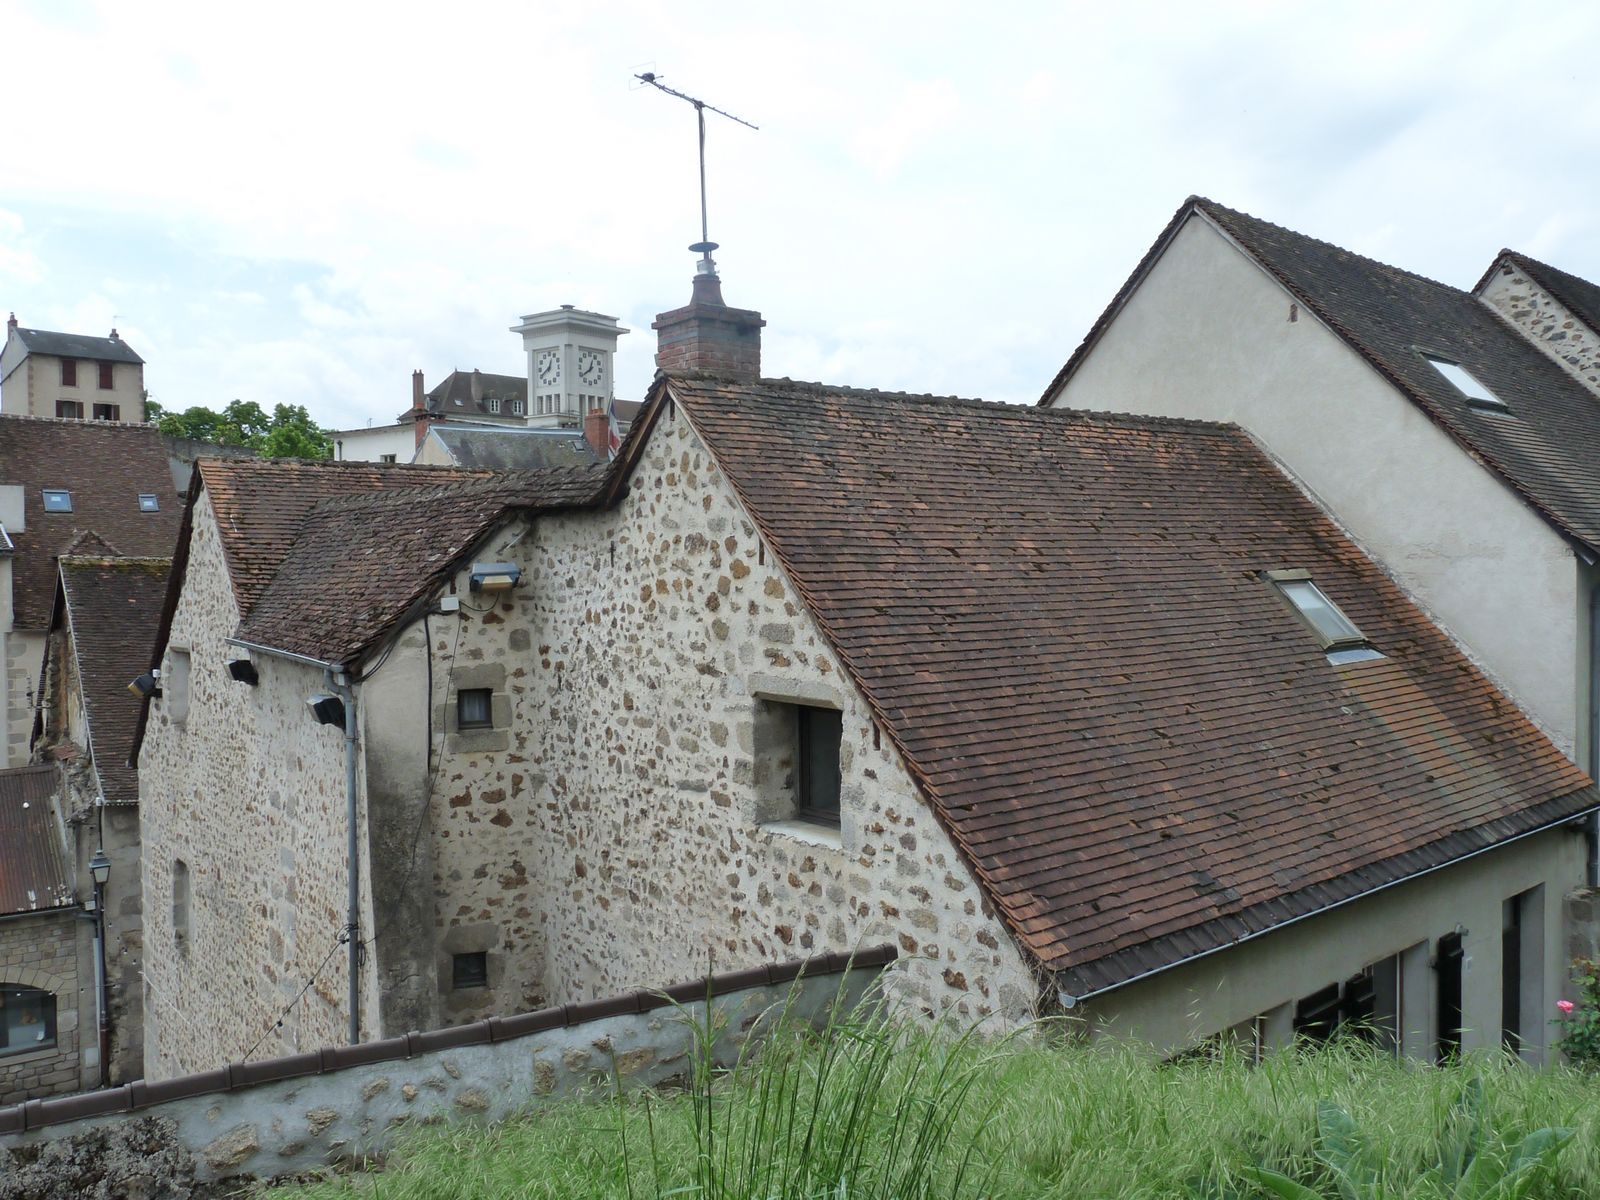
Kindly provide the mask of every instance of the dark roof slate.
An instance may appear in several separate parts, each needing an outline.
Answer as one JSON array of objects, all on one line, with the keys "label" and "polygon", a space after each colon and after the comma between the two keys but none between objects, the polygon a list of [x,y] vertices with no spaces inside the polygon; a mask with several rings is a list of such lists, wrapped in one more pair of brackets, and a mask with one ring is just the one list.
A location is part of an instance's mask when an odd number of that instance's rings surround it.
[{"label": "dark roof slate", "polygon": [[101,337],[16,327],[15,334],[30,354],[41,354],[70,358],[141,364],[145,361],[118,337]]},{"label": "dark roof slate", "polygon": [[509,427],[455,426],[436,424],[429,428],[429,436],[437,438],[460,467],[488,470],[531,470],[592,465],[599,462],[599,457],[579,430],[562,430]]},{"label": "dark roof slate", "polygon": [[[110,552],[135,556],[170,557],[182,516],[174,499],[166,445],[156,427],[6,415],[0,415],[0,484],[23,485],[26,530],[7,529],[15,545],[13,592],[18,628],[42,630],[48,626],[57,582],[56,557],[62,554]],[[43,506],[43,489],[66,488],[72,493],[72,513],[46,513]],[[164,502],[156,513],[141,512],[137,501],[140,493],[156,493]]]},{"label": "dark roof slate", "polygon": [[585,505],[596,499],[606,474],[599,466],[530,472],[511,472],[427,490],[360,495],[322,501],[307,512],[290,548],[237,633],[243,640],[331,663],[351,664],[403,623],[407,613],[451,572],[490,530],[513,511],[530,512]]},{"label": "dark roof slate", "polygon": [[103,798],[110,804],[138,803],[137,770],[128,764],[143,701],[128,691],[127,682],[146,668],[155,639],[171,564],[169,558],[64,558],[60,562],[61,589],[87,715],[90,747]]},{"label": "dark roof slate", "polygon": [[[669,377],[657,389],[680,402],[1023,947],[1078,995],[1110,986],[1502,839],[1584,811],[1598,802],[1582,775],[1239,430],[1218,424],[1033,409],[767,381],[745,385]],[[1260,571],[1305,568],[1387,657],[1336,668]],[[634,433],[659,420],[659,401]]]},{"label": "dark roof slate", "polygon": [[65,908],[74,905],[73,878],[66,851],[65,837],[54,810],[54,799],[62,784],[59,769],[50,764],[0,770],[0,913],[9,914]]},{"label": "dark roof slate", "polygon": [[[1090,350],[1176,231],[1197,213],[1213,222],[1265,270],[1471,454],[1497,474],[1561,533],[1600,554],[1600,400],[1473,294],[1376,261],[1198,197],[1188,199],[1050,385],[1040,403],[1048,403]],[[1424,352],[1461,364],[1511,407],[1510,415],[1477,410],[1424,359]]]}]

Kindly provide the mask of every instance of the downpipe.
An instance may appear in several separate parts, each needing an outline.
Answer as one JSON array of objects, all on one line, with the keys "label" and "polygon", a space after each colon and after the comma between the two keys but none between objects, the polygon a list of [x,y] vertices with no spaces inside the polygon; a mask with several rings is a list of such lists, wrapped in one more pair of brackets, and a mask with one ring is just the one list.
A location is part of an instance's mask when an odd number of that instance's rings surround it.
[{"label": "downpipe", "polygon": [[360,1043],[360,971],[361,949],[359,902],[360,884],[357,789],[357,714],[355,690],[347,674],[340,672],[330,676],[331,687],[344,703],[345,720],[347,871],[347,917],[345,931],[348,944],[348,1040],[351,1045]]},{"label": "downpipe", "polygon": [[[1588,722],[1589,727],[1588,772],[1592,780],[1600,783],[1600,564],[1590,570],[1589,619]],[[1586,876],[1588,888],[1600,887],[1600,809],[1591,814],[1588,826],[1588,862]]]}]

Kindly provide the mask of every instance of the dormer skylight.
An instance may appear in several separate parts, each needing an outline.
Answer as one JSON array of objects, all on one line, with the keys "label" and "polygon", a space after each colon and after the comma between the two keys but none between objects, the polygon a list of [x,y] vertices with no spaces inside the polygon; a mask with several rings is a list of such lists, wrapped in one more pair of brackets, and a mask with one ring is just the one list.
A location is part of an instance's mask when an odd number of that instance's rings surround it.
[{"label": "dormer skylight", "polygon": [[140,511],[145,512],[155,512],[159,511],[159,499],[157,494],[138,494],[138,503]]},{"label": "dormer skylight", "polygon": [[44,511],[48,513],[70,513],[74,511],[70,489],[43,489],[43,503]]},{"label": "dormer skylight", "polygon": [[1332,663],[1341,664],[1383,657],[1348,616],[1311,580],[1309,573],[1303,570],[1266,571],[1265,576],[1280,592],[1315,635]]},{"label": "dormer skylight", "polygon": [[1459,364],[1429,355],[1424,355],[1426,361],[1475,407],[1498,412],[1510,412],[1509,405],[1497,396],[1472,374]]}]

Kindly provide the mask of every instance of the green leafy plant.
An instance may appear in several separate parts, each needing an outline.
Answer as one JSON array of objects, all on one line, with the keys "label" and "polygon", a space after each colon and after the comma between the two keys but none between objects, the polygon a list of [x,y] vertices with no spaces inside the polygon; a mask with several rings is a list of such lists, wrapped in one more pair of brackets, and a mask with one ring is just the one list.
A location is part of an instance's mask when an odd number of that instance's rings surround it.
[{"label": "green leafy plant", "polygon": [[1556,1045],[1572,1065],[1590,1069],[1600,1069],[1600,959],[1578,959],[1573,964],[1573,975],[1578,987],[1578,1001],[1562,1000],[1557,1003],[1558,1015],[1554,1022],[1562,1032]]},{"label": "green leafy plant", "polygon": [[[1484,1094],[1481,1076],[1469,1079],[1450,1110],[1439,1145],[1438,1163],[1416,1180],[1395,1179],[1371,1138],[1364,1134],[1346,1109],[1326,1101],[1317,1104],[1317,1157],[1331,1175],[1340,1200],[1398,1200],[1424,1196],[1450,1200],[1523,1200],[1575,1134],[1574,1129],[1542,1128],[1507,1147],[1488,1129],[1484,1114]],[[1259,1166],[1246,1167],[1245,1176],[1278,1200],[1326,1200],[1322,1193],[1282,1172]]]}]

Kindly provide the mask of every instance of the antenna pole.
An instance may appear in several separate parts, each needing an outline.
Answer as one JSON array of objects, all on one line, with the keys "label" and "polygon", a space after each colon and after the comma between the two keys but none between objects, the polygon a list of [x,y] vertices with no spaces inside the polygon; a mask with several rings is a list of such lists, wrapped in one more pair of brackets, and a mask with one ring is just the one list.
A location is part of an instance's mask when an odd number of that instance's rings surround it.
[{"label": "antenna pole", "polygon": [[700,192],[702,223],[702,243],[709,243],[707,212],[705,155],[705,127],[703,103],[695,101],[698,125]]}]

